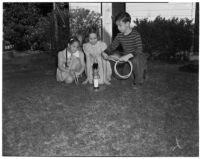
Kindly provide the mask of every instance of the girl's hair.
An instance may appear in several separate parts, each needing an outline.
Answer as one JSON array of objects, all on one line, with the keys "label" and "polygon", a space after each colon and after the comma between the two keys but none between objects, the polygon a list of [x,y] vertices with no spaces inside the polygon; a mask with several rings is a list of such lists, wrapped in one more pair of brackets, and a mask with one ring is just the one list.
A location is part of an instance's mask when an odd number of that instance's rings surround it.
[{"label": "girl's hair", "polygon": [[68,39],[67,44],[71,44],[70,45],[74,43],[74,42],[78,42],[80,45],[80,42],[76,36],[72,36]]},{"label": "girl's hair", "polygon": [[93,33],[96,34],[98,39],[100,38],[98,28],[97,26],[92,26],[87,29],[88,30],[87,33],[87,37],[89,37],[89,35]]}]

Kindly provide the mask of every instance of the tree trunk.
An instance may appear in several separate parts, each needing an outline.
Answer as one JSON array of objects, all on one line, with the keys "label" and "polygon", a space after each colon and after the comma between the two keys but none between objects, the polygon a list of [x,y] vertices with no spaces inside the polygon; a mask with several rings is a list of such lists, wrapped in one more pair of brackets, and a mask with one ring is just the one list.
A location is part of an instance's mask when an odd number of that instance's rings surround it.
[{"label": "tree trunk", "polygon": [[56,4],[54,1],[53,5],[53,9],[54,23],[54,32],[55,42],[55,46],[54,44],[55,48],[53,49],[57,50],[58,49],[57,44],[58,46],[58,27],[56,13]]}]

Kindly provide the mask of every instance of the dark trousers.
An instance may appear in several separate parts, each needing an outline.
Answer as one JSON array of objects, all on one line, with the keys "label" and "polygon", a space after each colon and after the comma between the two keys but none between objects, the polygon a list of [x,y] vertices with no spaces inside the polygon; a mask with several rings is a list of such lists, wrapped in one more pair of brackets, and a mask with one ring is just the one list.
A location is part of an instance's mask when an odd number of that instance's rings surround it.
[{"label": "dark trousers", "polygon": [[[145,54],[144,53],[140,53],[142,54],[139,54],[130,59],[131,63],[132,61],[133,69],[132,73],[133,75],[133,80],[134,84],[142,84],[144,81],[146,75],[147,65],[147,58]],[[124,63],[122,70],[119,70],[119,72],[123,71],[123,74],[128,74],[129,72],[127,71],[131,68],[130,67],[127,63],[125,65]],[[122,56],[124,55],[118,51],[117,51],[112,54],[114,54]],[[113,63],[112,63],[111,64],[112,69],[114,65]],[[116,77],[115,73],[114,76]]]},{"label": "dark trousers", "polygon": [[134,83],[137,84],[142,84],[144,81],[146,75],[147,65],[147,58],[144,53],[140,53],[142,54],[139,54],[133,57],[133,59],[131,59],[131,61],[133,65],[133,69]]}]

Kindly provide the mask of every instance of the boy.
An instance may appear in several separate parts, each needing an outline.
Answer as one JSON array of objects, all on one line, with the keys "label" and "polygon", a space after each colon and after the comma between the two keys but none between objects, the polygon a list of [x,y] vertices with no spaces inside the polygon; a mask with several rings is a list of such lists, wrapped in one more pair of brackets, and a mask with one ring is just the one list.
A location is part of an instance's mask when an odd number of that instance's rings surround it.
[{"label": "boy", "polygon": [[120,13],[116,16],[115,21],[116,24],[120,33],[118,33],[111,45],[102,53],[103,58],[107,59],[108,58],[108,54],[110,55],[115,53],[116,52],[116,48],[121,44],[122,48],[123,48],[123,52],[120,53],[124,55],[125,56],[121,56],[120,59],[122,61],[128,61],[130,57],[133,65],[134,82],[133,84],[137,85],[140,84],[140,85],[143,84],[145,69],[146,71],[146,58],[143,52],[142,51],[142,43],[141,38],[138,32],[135,30],[131,28],[130,29],[131,18],[129,14],[125,12],[121,12],[123,13]]}]

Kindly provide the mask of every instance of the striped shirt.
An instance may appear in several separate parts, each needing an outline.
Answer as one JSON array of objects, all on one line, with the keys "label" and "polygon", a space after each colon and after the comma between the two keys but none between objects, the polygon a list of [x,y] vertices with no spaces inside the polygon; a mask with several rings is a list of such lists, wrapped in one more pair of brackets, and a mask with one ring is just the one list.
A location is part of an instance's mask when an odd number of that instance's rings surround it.
[{"label": "striped shirt", "polygon": [[108,54],[112,54],[112,52],[116,50],[117,47],[121,44],[121,45],[123,49],[123,53],[124,55],[129,54],[137,55],[138,53],[142,53],[142,43],[140,34],[134,29],[132,29],[131,33],[127,34],[129,35],[125,35],[122,33],[118,33],[114,40],[108,47],[104,52],[106,52]]}]

